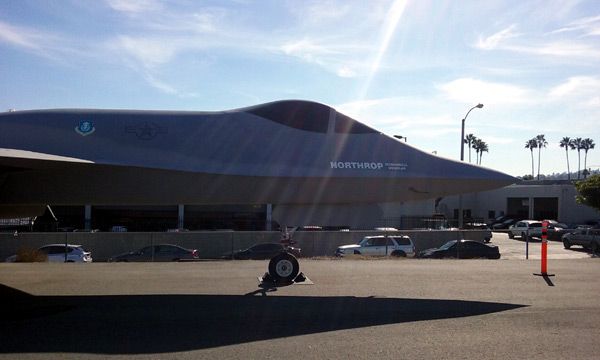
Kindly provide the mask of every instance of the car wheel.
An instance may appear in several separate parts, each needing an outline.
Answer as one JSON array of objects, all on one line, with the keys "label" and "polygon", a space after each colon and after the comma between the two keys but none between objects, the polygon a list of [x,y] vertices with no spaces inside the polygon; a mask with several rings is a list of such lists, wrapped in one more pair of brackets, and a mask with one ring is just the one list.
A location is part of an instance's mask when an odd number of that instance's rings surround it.
[{"label": "car wheel", "polygon": [[353,254],[354,253],[356,255],[361,255],[361,252],[357,250],[354,250]]},{"label": "car wheel", "polygon": [[508,238],[510,239],[514,239],[514,235],[510,230],[508,233]]},{"label": "car wheel", "polygon": [[296,258],[291,254],[285,252],[276,256],[270,260],[268,270],[269,268],[269,274],[275,282],[292,282],[299,272],[299,264]]},{"label": "car wheel", "polygon": [[595,254],[596,253],[600,250],[599,249],[598,243],[594,242],[593,242],[590,247],[591,252]]},{"label": "car wheel", "polygon": [[569,241],[570,240],[565,239],[564,241],[563,239],[563,245],[565,249],[570,249],[571,245]]},{"label": "car wheel", "polygon": [[391,253],[391,256],[396,257],[405,257],[407,256],[405,252],[400,250],[396,250]]}]

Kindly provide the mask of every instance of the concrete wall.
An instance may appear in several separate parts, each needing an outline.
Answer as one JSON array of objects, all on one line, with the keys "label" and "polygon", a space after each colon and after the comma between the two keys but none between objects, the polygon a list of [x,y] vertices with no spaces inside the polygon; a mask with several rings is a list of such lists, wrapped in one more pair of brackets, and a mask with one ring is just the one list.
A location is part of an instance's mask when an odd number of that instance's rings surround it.
[{"label": "concrete wall", "polygon": [[[113,255],[138,249],[149,245],[165,243],[174,244],[198,250],[202,258],[217,258],[233,250],[244,249],[256,243],[278,242],[280,238],[280,232],[211,232],[159,233],[55,233],[20,233],[16,236],[9,233],[0,234],[0,261],[11,255],[16,253],[17,249],[24,246],[36,248],[46,244],[57,243],[82,244],[86,250],[91,251],[94,261],[105,261]],[[297,232],[293,234],[293,239],[297,242],[296,246],[301,248],[304,256],[332,256],[338,246],[348,244],[356,243],[365,236],[370,235],[385,234],[377,231],[354,231],[348,232],[326,231],[310,232]],[[404,234],[410,236],[414,243],[417,251],[433,247],[437,247],[450,240],[454,240],[462,236],[466,239],[481,241],[487,232],[475,230],[459,232],[455,231],[407,231],[391,232],[387,234]]]}]

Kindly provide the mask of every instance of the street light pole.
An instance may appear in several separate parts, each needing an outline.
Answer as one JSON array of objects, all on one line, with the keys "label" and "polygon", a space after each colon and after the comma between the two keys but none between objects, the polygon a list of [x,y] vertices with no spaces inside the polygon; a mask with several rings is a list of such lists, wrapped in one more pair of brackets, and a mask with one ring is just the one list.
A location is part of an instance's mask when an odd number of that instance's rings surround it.
[{"label": "street light pole", "polygon": [[[461,162],[464,161],[464,138],[465,126],[465,122],[469,114],[473,109],[478,108],[483,108],[483,104],[480,103],[475,106],[469,109],[465,116],[462,120],[461,129],[461,147],[460,158]],[[462,194],[459,194],[459,198],[458,200],[459,204],[458,225],[459,229],[463,229],[463,215],[462,198]]]}]

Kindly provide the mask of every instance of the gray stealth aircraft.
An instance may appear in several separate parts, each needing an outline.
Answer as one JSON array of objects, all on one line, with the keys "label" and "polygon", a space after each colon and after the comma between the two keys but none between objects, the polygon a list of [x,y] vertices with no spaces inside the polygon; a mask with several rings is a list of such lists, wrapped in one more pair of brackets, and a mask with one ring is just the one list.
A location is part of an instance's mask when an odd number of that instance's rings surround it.
[{"label": "gray stealth aircraft", "polygon": [[429,154],[363,124],[323,104],[308,101],[284,100],[235,110],[211,112],[56,109],[7,112],[0,114],[0,215],[16,216],[38,211],[47,205],[241,204],[352,204],[420,200],[461,193],[487,190],[513,184],[516,179],[498,171]]}]

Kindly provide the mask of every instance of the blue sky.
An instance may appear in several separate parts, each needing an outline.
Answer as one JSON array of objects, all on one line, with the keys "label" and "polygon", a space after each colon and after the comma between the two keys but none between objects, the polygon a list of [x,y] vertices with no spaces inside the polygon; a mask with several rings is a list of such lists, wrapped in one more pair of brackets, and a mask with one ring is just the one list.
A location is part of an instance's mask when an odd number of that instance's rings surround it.
[{"label": "blue sky", "polygon": [[[542,152],[541,173],[566,171],[565,151],[557,145],[563,136],[591,138],[600,143],[600,1],[504,1],[346,1],[225,0],[217,1],[167,0],[45,1],[4,0],[0,2],[0,110],[73,107],[78,108],[168,109],[177,110],[224,110],[282,99],[304,99],[325,103],[385,133],[407,136],[409,145],[456,160],[460,154],[460,121],[470,107],[483,102],[484,108],[471,111],[465,129],[488,143],[490,151],[484,154],[482,164],[518,176],[532,172],[530,154],[523,144],[538,134],[544,134],[549,144]],[[600,146],[588,153],[588,167],[600,169]],[[571,169],[577,169],[577,152],[571,151]]]}]

